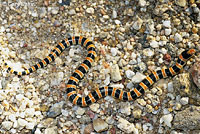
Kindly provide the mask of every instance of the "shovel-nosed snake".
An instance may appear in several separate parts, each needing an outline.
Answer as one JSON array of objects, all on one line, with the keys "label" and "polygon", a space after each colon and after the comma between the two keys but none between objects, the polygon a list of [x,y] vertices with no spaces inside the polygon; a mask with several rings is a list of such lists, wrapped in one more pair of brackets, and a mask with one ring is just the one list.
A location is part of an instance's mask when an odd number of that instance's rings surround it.
[{"label": "shovel-nosed snake", "polygon": [[29,74],[40,68],[42,68],[46,66],[50,63],[55,60],[55,58],[61,54],[65,49],[72,45],[80,44],[81,45],[87,49],[88,53],[85,59],[81,65],[76,69],[69,79],[69,80],[66,87],[66,91],[68,99],[74,104],[76,104],[82,106],[87,106],[106,96],[111,96],[118,99],[126,101],[130,101],[135,99],[140,96],[150,87],[157,81],[160,79],[165,78],[176,75],[183,67],[187,61],[187,60],[191,58],[195,52],[195,49],[191,49],[183,51],[179,56],[174,66],[168,68],[155,71],[154,71],[144,79],[131,90],[127,92],[117,88],[107,86],[99,88],[93,91],[86,96],[84,97],[80,97],[76,91],[76,87],[80,81],[88,71],[95,59],[96,55],[95,46],[92,41],[82,36],[73,36],[62,41],[53,49],[47,57],[35,65],[31,66],[30,68],[25,70],[21,72],[15,71],[11,67],[10,68],[6,62],[5,65],[10,73],[13,73],[20,76]]}]

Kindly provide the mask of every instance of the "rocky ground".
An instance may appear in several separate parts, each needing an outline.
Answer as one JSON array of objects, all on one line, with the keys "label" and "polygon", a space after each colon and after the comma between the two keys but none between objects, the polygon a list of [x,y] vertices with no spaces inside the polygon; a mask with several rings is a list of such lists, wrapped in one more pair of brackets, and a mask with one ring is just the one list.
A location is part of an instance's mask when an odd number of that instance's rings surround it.
[{"label": "rocky ground", "polygon": [[80,46],[72,46],[53,62],[44,69],[40,69],[30,75],[19,78],[6,72],[3,61],[5,61],[16,70],[20,71],[33,65],[47,56],[50,51],[59,41],[70,36],[77,35],[82,35],[94,41],[98,55],[95,62],[89,72],[80,83],[77,91],[84,96],[96,88],[107,85],[115,87],[122,88],[127,91],[131,89],[147,75],[153,70],[168,67],[174,64],[179,54],[184,50],[190,48],[194,48],[198,51],[200,50],[199,40],[200,28],[200,1],[196,0],[123,0],[50,0],[39,1],[35,0],[6,0],[0,1],[0,101],[0,133],[5,134],[56,134],[103,133],[101,134],[109,133],[113,134],[117,133],[150,134],[160,133],[175,134],[195,134],[200,133],[200,67],[200,55],[197,53],[192,59],[187,62],[187,66],[182,70],[180,74],[172,78],[163,79],[154,84],[143,96],[132,102],[123,102],[110,97],[106,97],[93,104],[86,108],[75,106],[66,99],[65,94],[65,84],[70,76],[86,55],[86,51]]}]

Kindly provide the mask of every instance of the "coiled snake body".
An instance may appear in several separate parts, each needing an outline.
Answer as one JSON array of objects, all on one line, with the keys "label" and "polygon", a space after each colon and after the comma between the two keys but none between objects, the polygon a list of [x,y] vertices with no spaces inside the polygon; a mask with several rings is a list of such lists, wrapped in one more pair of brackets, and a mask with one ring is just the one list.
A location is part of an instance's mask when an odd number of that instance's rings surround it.
[{"label": "coiled snake body", "polygon": [[145,90],[146,90],[157,81],[160,79],[165,78],[176,75],[182,69],[185,64],[187,60],[191,58],[195,52],[195,49],[190,49],[182,52],[178,58],[175,65],[167,69],[163,69],[155,71],[154,71],[138,84],[137,84],[135,88],[134,88],[128,92],[113,87],[109,87],[107,86],[99,88],[90,93],[86,96],[85,97],[81,97],[77,94],[76,87],[79,82],[84,76],[88,71],[91,66],[92,62],[94,62],[96,56],[95,47],[95,46],[92,41],[82,36],[73,36],[62,41],[53,49],[47,57],[40,62],[33,66],[21,72],[15,71],[5,63],[5,65],[10,73],[13,73],[20,76],[29,74],[40,68],[42,68],[46,66],[50,63],[55,60],[55,58],[61,54],[66,48],[72,45],[80,44],[81,45],[87,49],[88,53],[85,59],[82,64],[78,67],[69,79],[69,80],[66,87],[66,91],[68,99],[74,104],[76,104],[82,106],[87,106],[108,95],[124,101],[130,101],[135,99],[143,94],[144,94]]}]

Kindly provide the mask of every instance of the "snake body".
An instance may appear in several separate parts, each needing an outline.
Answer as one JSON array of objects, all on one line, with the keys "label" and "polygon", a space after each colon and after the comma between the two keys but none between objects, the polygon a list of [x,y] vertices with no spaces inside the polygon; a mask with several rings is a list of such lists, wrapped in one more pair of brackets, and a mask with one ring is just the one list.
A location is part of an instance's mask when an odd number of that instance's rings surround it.
[{"label": "snake body", "polygon": [[84,97],[80,97],[76,91],[76,87],[81,79],[83,79],[84,76],[88,71],[95,59],[96,55],[95,47],[94,43],[90,40],[82,36],[72,36],[74,37],[67,38],[59,43],[58,44],[50,53],[47,57],[38,63],[27,69],[21,72],[16,71],[5,63],[5,65],[10,73],[14,73],[14,74],[19,76],[23,75],[27,75],[35,71],[40,68],[42,68],[46,66],[50,63],[55,60],[55,58],[61,54],[65,49],[72,45],[76,45],[79,44],[86,48],[88,53],[85,59],[81,65],[76,69],[69,79],[67,83],[66,89],[66,93],[69,100],[74,104],[81,106],[87,106],[106,96],[111,96],[120,100],[126,101],[130,101],[135,99],[140,96],[150,87],[157,81],[160,79],[165,78],[176,75],[183,67],[187,61],[188,60],[194,55],[195,51],[195,49],[191,49],[183,51],[179,56],[177,61],[175,65],[167,69],[163,69],[155,71],[154,71],[138,84],[137,84],[135,88],[134,88],[128,92],[123,90],[112,87],[107,86],[99,88],[91,92],[86,96]]}]

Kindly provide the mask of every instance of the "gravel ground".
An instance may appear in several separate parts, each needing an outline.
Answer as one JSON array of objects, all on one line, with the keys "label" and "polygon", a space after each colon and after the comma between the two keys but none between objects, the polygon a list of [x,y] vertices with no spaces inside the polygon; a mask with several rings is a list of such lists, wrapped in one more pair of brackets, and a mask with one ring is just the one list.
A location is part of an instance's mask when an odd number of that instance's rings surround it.
[{"label": "gravel ground", "polygon": [[[80,83],[77,91],[84,96],[96,88],[107,85],[115,87],[122,88],[127,91],[131,89],[147,75],[153,70],[168,67],[174,64],[179,54],[184,50],[190,48],[194,48],[199,51],[200,49],[199,41],[200,27],[200,1],[196,0],[124,0],[61,0],[57,1],[53,0],[46,0],[42,1],[32,0],[8,0],[0,1],[0,81],[0,134],[67,134],[91,133],[114,134],[128,133],[139,134],[153,134],[157,133],[176,134],[195,134],[200,133],[200,70],[200,55],[196,54],[191,60],[187,62],[187,65],[181,73],[173,78],[164,79],[159,81],[150,88],[143,96],[132,102],[123,102],[110,97],[106,97],[93,104],[86,108],[75,106],[66,99],[65,94],[65,84],[70,76],[86,55],[86,51],[80,46],[72,46],[52,63],[43,69],[40,69],[30,75],[19,78],[6,72],[3,61],[5,61],[16,70],[20,71],[33,65],[47,56],[56,43],[67,37],[82,35],[94,41],[98,55],[95,62],[89,72]],[[188,69],[193,68],[192,75]],[[194,67],[193,63],[199,63]]]}]

